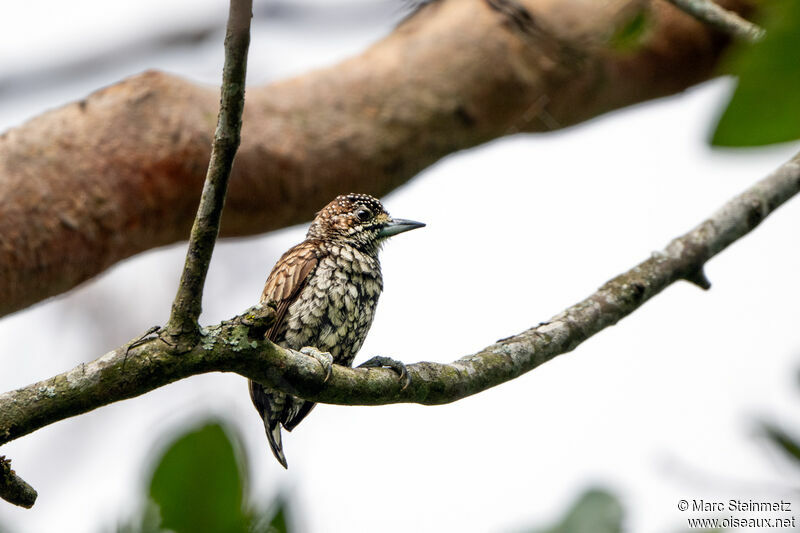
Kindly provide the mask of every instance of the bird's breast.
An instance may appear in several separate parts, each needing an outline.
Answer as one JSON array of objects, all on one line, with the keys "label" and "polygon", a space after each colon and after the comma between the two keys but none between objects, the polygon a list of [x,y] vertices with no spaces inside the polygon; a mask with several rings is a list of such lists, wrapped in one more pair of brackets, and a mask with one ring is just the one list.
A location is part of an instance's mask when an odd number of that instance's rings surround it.
[{"label": "bird's breast", "polygon": [[382,280],[379,262],[353,249],[339,249],[322,259],[295,302],[288,309],[287,329],[282,344],[293,349],[299,349],[305,346],[313,346],[322,351],[330,352],[337,364],[350,365],[361,346],[372,323],[379,296],[382,289]]}]

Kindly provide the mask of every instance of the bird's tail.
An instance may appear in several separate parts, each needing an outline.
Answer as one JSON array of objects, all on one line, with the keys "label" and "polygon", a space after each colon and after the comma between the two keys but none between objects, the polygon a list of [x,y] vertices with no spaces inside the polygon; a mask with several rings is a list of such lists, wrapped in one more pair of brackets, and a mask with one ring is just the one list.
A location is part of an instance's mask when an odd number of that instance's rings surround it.
[{"label": "bird's tail", "polygon": [[275,457],[284,468],[288,469],[288,464],[282,448],[281,427],[280,422],[277,420],[270,421],[268,417],[264,417],[264,423],[267,437],[272,451]]},{"label": "bird's tail", "polygon": [[288,469],[288,464],[282,449],[281,428],[281,422],[278,414],[281,410],[285,400],[283,396],[278,393],[268,394],[259,383],[253,381],[249,381],[249,388],[252,401],[263,421],[269,443],[274,455],[283,467]]}]

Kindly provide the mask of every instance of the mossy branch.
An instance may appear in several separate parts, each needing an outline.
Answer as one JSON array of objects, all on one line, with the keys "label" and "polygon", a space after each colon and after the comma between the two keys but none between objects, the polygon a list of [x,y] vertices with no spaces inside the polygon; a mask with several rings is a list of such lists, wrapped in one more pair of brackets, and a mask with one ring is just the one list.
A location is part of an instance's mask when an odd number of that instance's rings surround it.
[{"label": "mossy branch", "polygon": [[324,384],[324,371],[314,358],[280,347],[264,339],[264,333],[274,319],[274,308],[257,306],[238,317],[201,331],[200,341],[185,353],[177,354],[159,337],[133,347],[123,346],[95,360],[47,380],[0,395],[0,445],[52,423],[124,399],[131,398],[183,378],[212,371],[235,372],[272,388],[314,401],[350,405],[376,405],[407,402],[432,405],[452,402],[515,378],[561,354],[569,352],[590,337],[635,311],[645,302],[676,281],[687,280],[706,288],[708,283],[702,272],[706,261],[752,230],[768,215],[800,191],[800,153],[772,174],[730,201],[702,223],[627,272],[612,279],[592,295],[541,324],[448,364],[422,362],[407,366],[413,382],[405,389],[392,371],[385,369],[355,369],[334,365],[332,377]]}]

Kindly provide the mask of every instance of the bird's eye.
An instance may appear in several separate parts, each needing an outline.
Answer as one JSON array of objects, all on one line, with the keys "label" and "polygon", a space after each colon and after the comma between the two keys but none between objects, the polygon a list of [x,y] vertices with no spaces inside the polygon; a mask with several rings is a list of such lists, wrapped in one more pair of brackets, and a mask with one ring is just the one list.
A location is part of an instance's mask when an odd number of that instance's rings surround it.
[{"label": "bird's eye", "polygon": [[364,222],[370,219],[371,215],[371,213],[368,209],[364,208],[360,208],[356,211],[356,215],[360,221]]}]

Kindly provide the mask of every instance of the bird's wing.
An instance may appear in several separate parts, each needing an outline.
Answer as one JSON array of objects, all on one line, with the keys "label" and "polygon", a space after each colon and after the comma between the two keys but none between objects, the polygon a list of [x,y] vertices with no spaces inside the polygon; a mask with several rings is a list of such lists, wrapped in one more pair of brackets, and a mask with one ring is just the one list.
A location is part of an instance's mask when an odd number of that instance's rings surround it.
[{"label": "bird's wing", "polygon": [[310,275],[318,264],[318,248],[313,241],[304,241],[289,250],[282,256],[273,269],[268,278],[261,297],[261,303],[267,303],[274,300],[277,305],[276,320],[267,333],[265,337],[273,342],[282,325],[289,307],[306,284]]},{"label": "bird's wing", "polygon": [[[286,252],[275,265],[268,278],[261,299],[262,303],[276,302],[277,307],[275,321],[264,337],[275,342],[284,323],[288,309],[307,283],[319,260],[319,248],[314,241],[304,241]],[[270,445],[275,456],[285,468],[287,464],[282,448],[280,426],[300,410],[306,412],[310,411],[310,407],[305,407],[305,401],[277,392],[265,390],[261,384],[250,380],[249,387],[252,401],[262,417]]]}]

